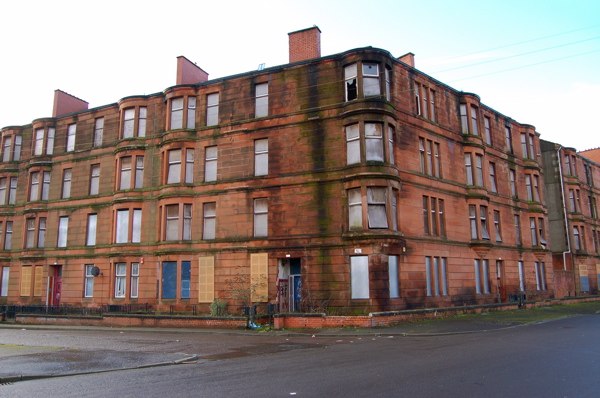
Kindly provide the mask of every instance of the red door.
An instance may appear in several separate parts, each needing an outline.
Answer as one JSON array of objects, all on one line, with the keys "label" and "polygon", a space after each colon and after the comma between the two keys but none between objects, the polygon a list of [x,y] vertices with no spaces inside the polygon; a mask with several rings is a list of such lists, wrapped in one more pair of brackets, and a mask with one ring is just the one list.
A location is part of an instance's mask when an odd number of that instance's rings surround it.
[{"label": "red door", "polygon": [[51,291],[50,294],[50,306],[59,306],[60,302],[62,286],[62,265],[54,265],[53,268],[53,275],[50,282]]}]

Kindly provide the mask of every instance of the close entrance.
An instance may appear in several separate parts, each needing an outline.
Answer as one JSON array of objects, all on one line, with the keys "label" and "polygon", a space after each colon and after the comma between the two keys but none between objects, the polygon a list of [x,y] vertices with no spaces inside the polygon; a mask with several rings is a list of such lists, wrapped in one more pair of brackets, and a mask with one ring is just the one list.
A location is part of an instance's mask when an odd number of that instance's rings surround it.
[{"label": "close entrance", "polygon": [[301,292],[302,288],[301,271],[301,258],[286,258],[279,261],[278,280],[278,302],[279,312],[295,312],[301,310]]}]

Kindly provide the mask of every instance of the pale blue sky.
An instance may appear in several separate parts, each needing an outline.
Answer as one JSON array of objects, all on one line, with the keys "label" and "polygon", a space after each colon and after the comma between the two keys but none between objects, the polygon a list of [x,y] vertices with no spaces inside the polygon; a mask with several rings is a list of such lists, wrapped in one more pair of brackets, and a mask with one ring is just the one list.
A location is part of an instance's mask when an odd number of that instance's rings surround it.
[{"label": "pale blue sky", "polygon": [[125,96],[158,92],[174,84],[176,57],[184,54],[215,78],[254,70],[261,63],[271,66],[288,63],[288,32],[316,25],[321,29],[322,56],[364,46],[380,47],[398,56],[412,51],[416,56],[416,68],[457,89],[477,93],[485,104],[520,122],[534,125],[545,139],[581,150],[600,146],[600,129],[596,121],[600,100],[600,1],[512,0],[484,1],[451,0],[391,1],[320,0],[290,1],[131,1],[33,1],[1,2],[0,81],[4,94],[0,100],[0,127],[30,123],[33,119],[51,115],[54,89],[61,89],[85,100],[93,107],[115,102]]}]

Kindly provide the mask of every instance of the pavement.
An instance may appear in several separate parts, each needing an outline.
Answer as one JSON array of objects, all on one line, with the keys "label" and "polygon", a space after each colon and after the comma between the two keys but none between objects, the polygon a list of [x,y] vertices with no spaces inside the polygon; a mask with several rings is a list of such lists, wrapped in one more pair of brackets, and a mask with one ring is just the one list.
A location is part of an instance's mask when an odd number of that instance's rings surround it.
[{"label": "pavement", "polygon": [[[578,306],[573,311],[562,305],[558,310],[529,310],[512,314],[490,313],[408,322],[389,327],[373,328],[300,329],[290,330],[270,330],[266,328],[258,330],[234,329],[136,328],[111,328],[80,326],[28,325],[0,322],[0,333],[4,330],[24,331],[28,330],[99,331],[122,331],[118,333],[140,332],[159,335],[165,333],[182,334],[186,333],[216,335],[240,336],[260,336],[276,338],[284,337],[291,340],[295,338],[349,338],[367,336],[375,336],[430,337],[457,334],[476,333],[491,333],[509,328],[524,327],[534,324],[584,314],[600,314],[600,301],[583,309]],[[0,385],[26,380],[96,373],[165,366],[202,361],[198,356],[186,354],[182,352],[118,351],[109,349],[77,348],[70,348],[68,344],[53,346],[30,344],[4,344],[0,340]]]}]

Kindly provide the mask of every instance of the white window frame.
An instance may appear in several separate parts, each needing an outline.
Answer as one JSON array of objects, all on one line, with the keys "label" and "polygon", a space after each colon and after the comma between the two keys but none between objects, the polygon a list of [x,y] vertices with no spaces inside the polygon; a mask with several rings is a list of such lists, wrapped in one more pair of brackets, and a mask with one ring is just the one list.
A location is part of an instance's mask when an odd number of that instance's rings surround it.
[{"label": "white window frame", "polygon": [[351,256],[350,259],[351,291],[351,299],[370,299],[369,282],[369,260],[368,256]]},{"label": "white window frame", "polygon": [[85,264],[84,267],[84,297],[87,298],[92,298],[93,296],[94,284],[94,278],[93,271],[94,265],[92,264]]},{"label": "white window frame", "polygon": [[131,263],[130,282],[130,298],[138,298],[139,296],[139,283],[140,267],[140,263],[136,262],[132,262],[134,263]]},{"label": "white window frame", "polygon": [[67,139],[65,152],[72,152],[75,150],[76,132],[76,124],[74,123],[67,126]]},{"label": "white window frame", "polygon": [[123,262],[118,262],[120,263],[115,263],[115,285],[114,298],[126,298],[127,282],[127,264]]},{"label": "white window frame", "polygon": [[68,237],[68,231],[69,217],[67,216],[60,216],[59,219],[57,239],[57,247],[61,248],[62,247],[67,247]]},{"label": "white window frame", "polygon": [[205,148],[205,159],[204,182],[213,182],[217,180],[218,155],[218,146],[210,146]]},{"label": "white window frame", "polygon": [[267,137],[262,139],[258,139],[254,141],[255,163],[254,161],[255,176],[267,176],[269,173],[269,143]]},{"label": "white window frame", "polygon": [[102,146],[103,140],[104,118],[105,117],[95,118],[94,132],[93,139],[93,147],[98,147]]},{"label": "white window frame", "polygon": [[202,240],[210,240],[215,239],[216,235],[216,202],[208,202],[203,204],[203,233]]},{"label": "white window frame", "polygon": [[254,201],[254,237],[268,237],[268,198],[255,198]]},{"label": "white window frame", "polygon": [[388,258],[388,270],[389,298],[399,298],[399,293],[398,262],[398,256],[394,255],[390,255]]},{"label": "white window frame", "polygon": [[95,246],[96,244],[97,228],[97,214],[95,213],[90,213],[92,214],[88,214],[87,220],[86,237],[86,246]]},{"label": "white window frame", "polygon": [[206,96],[207,105],[206,106],[206,125],[208,126],[219,125],[219,93],[211,93]]},{"label": "white window frame", "polygon": [[269,114],[269,84],[265,82],[266,83],[255,84],[255,116],[256,118],[268,116]]}]

